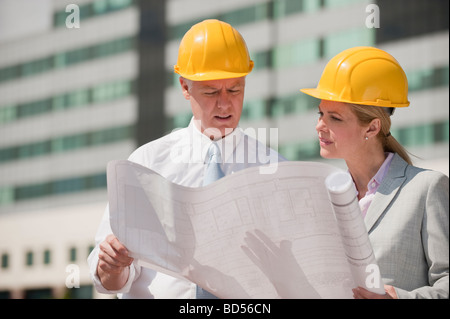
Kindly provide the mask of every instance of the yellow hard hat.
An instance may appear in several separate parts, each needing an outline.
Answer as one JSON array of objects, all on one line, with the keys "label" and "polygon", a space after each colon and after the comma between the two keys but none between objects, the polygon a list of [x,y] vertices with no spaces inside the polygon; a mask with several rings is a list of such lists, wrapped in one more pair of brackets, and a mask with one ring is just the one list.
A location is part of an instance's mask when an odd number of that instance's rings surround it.
[{"label": "yellow hard hat", "polygon": [[301,89],[302,92],[319,99],[358,104],[385,107],[405,107],[409,106],[408,96],[408,84],[406,75],[402,68],[395,58],[386,52],[380,49],[372,47],[355,47],[343,51],[331,59],[326,66],[323,72],[320,80],[316,88],[306,89]]},{"label": "yellow hard hat", "polygon": [[254,63],[250,58],[246,44],[243,38],[237,30],[227,23],[214,19],[208,19],[194,25],[184,36],[180,44],[177,63],[174,67],[174,71],[185,78],[196,81],[214,80],[221,79],[235,78],[244,76],[252,71]]}]

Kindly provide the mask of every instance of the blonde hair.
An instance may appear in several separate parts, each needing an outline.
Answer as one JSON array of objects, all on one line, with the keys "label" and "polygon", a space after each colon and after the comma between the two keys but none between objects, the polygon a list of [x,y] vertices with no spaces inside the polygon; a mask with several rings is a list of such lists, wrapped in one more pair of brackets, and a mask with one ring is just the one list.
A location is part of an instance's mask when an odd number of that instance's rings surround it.
[{"label": "blonde hair", "polygon": [[361,124],[369,124],[373,120],[377,118],[381,120],[381,128],[377,136],[381,143],[385,152],[391,152],[396,153],[405,160],[408,164],[412,165],[411,159],[408,153],[404,147],[392,136],[390,132],[391,124],[389,109],[384,107],[373,106],[353,104],[349,104],[354,113],[357,117]]}]

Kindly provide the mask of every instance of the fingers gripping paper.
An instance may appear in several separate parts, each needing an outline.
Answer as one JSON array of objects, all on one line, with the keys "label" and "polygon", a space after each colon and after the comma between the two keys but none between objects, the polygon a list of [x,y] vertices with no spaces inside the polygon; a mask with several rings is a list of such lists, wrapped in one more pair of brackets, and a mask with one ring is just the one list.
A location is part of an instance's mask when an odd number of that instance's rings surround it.
[{"label": "fingers gripping paper", "polygon": [[[279,163],[275,174],[261,174],[258,167],[247,169],[225,177],[205,187],[195,188],[184,187],[170,182],[150,169],[128,161],[112,161],[108,165],[108,191],[111,227],[114,233],[141,265],[173,276],[186,278],[221,298],[352,298],[352,288],[358,285],[372,290],[381,284],[368,279],[367,265],[376,265],[364,225],[360,216],[357,201],[343,203],[335,198],[349,191],[328,192],[325,181],[327,177],[340,172],[337,168],[322,163],[294,162]],[[330,185],[335,188],[337,181],[331,181]]]}]

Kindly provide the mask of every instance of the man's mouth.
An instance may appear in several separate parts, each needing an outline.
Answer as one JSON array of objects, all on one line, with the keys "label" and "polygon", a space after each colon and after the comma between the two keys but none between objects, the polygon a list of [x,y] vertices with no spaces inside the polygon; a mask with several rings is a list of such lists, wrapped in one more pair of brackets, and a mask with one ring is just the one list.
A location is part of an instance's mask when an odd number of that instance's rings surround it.
[{"label": "man's mouth", "polygon": [[216,115],[215,118],[219,120],[227,120],[231,118],[231,115]]}]

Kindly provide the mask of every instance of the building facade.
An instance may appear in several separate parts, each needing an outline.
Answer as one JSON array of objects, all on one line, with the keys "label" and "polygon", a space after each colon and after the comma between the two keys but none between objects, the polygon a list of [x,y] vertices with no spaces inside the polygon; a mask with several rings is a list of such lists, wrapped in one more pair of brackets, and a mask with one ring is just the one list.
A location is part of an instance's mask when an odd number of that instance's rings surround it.
[{"label": "building facade", "polygon": [[[141,1],[135,0],[42,0],[43,27],[0,41],[0,298],[103,298],[93,290],[85,260],[94,244],[94,236],[107,202],[106,165],[109,160],[126,158],[136,147],[187,124],[191,118],[190,106],[183,97],[173,70],[182,36],[194,23],[210,18],[220,19],[234,25],[245,38],[256,68],[247,77],[241,126],[291,160],[321,161],[315,128],[318,102],[299,92],[300,88],[315,87],[326,63],[332,56],[349,47],[363,45],[381,47],[396,57],[407,73],[410,89],[410,107],[396,111],[392,119],[392,133],[412,154],[415,165],[448,172],[449,112],[449,64],[448,1],[444,0],[377,0],[230,0],[226,1],[196,0]],[[80,10],[79,28],[73,26],[77,23],[73,3]],[[344,168],[343,162],[326,161]]]}]

